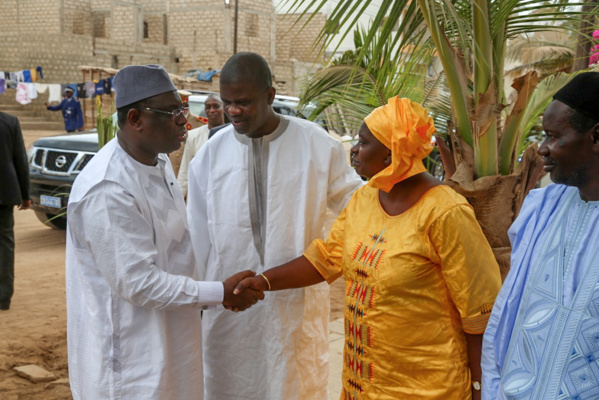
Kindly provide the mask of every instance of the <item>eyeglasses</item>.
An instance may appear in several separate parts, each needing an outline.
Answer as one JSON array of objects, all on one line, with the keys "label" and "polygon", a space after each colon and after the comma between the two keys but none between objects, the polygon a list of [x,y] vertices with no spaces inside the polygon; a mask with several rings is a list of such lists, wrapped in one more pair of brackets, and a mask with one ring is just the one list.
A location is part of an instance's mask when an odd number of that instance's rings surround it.
[{"label": "eyeglasses", "polygon": [[186,118],[187,118],[189,114],[189,107],[181,107],[169,112],[162,110],[155,109],[146,107],[134,107],[137,109],[155,112],[158,113],[167,114],[171,115],[171,117],[173,121],[177,121],[181,115]]}]

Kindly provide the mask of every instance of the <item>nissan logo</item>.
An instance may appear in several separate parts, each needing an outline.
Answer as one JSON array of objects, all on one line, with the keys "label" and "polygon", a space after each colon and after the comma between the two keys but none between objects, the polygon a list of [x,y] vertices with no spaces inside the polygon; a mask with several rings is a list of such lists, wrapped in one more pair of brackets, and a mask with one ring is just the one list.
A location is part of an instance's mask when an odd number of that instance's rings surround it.
[{"label": "nissan logo", "polygon": [[55,164],[57,168],[61,168],[65,166],[67,162],[67,160],[65,156],[64,155],[60,155],[60,156],[56,158]]}]

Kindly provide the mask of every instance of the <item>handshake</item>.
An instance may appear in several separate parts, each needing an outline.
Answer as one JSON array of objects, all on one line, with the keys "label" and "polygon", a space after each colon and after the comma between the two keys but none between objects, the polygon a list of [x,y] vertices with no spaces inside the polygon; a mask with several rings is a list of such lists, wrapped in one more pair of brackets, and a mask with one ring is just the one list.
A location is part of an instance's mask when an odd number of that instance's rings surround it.
[{"label": "handshake", "polygon": [[259,301],[264,299],[264,291],[269,288],[266,280],[261,276],[256,276],[255,272],[250,270],[246,270],[233,275],[228,278],[223,282],[224,290],[224,299],[222,304],[225,308],[236,312],[246,310]]}]

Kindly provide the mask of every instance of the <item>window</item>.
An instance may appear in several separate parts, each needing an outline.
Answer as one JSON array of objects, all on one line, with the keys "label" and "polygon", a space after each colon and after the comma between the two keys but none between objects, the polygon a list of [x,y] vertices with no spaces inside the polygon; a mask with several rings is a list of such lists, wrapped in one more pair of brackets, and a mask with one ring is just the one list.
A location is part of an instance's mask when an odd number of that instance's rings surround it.
[{"label": "window", "polygon": [[106,31],[106,12],[93,12],[92,15],[93,33],[93,37],[102,38],[107,38]]},{"label": "window", "polygon": [[259,16],[256,14],[248,14],[245,20],[246,23],[245,28],[245,35],[251,37],[257,37],[259,32]]},{"label": "window", "polygon": [[336,34],[339,32],[340,26],[339,22],[334,20],[327,20],[325,24],[325,30],[327,34]]},{"label": "window", "polygon": [[73,17],[73,26],[72,30],[73,34],[76,34],[81,35],[85,34],[85,26],[86,18],[85,13],[81,12],[76,12],[74,16]]}]

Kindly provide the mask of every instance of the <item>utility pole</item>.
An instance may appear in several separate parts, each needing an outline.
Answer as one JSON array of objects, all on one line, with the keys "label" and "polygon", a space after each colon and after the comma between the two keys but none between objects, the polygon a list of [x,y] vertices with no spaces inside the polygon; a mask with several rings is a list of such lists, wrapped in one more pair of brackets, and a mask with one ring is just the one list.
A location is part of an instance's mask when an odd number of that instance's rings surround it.
[{"label": "utility pole", "polygon": [[238,31],[238,0],[235,0],[234,22],[234,45],[233,54],[236,54],[237,52]]}]

